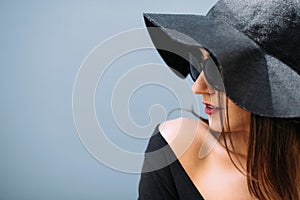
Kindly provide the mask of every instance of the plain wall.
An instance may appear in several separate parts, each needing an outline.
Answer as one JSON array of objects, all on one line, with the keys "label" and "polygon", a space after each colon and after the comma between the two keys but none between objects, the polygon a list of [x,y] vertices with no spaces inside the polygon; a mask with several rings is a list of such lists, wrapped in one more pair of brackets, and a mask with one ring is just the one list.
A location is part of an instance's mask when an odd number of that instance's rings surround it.
[{"label": "plain wall", "polygon": [[[93,157],[86,149],[80,140],[74,123],[72,109],[72,98],[73,86],[76,76],[81,64],[94,47],[108,38],[114,35],[131,29],[144,27],[142,16],[142,12],[186,13],[205,14],[216,1],[207,0],[173,1],[151,0],[153,1],[130,0],[126,1],[116,0],[85,1],[81,0],[63,1],[53,0],[43,1],[31,1],[1,0],[0,5],[0,46],[1,50],[0,59],[1,64],[0,73],[0,119],[0,155],[1,159],[0,172],[0,199],[5,200],[47,200],[65,200],[69,199],[76,200],[86,199],[90,200],[103,199],[136,199],[139,178],[139,174],[125,173],[104,165]],[[178,106],[171,95],[164,96],[164,90],[150,85],[136,92],[130,101],[130,107],[125,109],[131,109],[132,118],[139,124],[147,124],[147,111],[152,104],[162,104],[168,112]],[[96,100],[97,115],[101,115],[102,123],[112,134],[108,136],[112,141],[126,149],[134,151],[143,151],[147,143],[147,139],[140,140],[136,147],[131,143],[133,139],[118,137],[122,132],[113,121],[110,108]],[[154,51],[142,51],[122,58],[118,63],[122,65],[122,59],[128,70],[134,66],[149,62],[163,62]],[[95,99],[100,99],[111,91],[114,83],[108,79],[106,83],[107,87],[98,88]],[[118,75],[117,67],[109,73]]]}]

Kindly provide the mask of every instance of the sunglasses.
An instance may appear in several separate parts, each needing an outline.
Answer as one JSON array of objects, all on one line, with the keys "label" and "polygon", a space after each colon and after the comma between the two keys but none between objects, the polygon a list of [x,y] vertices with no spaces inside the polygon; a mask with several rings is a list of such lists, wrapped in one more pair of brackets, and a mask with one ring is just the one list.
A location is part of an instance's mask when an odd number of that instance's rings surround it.
[{"label": "sunglasses", "polygon": [[190,75],[194,82],[195,81],[196,81],[202,71],[204,72],[204,75],[209,85],[215,90],[223,92],[225,91],[224,86],[224,84],[219,70],[213,59],[209,55],[209,58],[204,60],[201,57],[200,59],[201,53],[197,53],[197,58],[193,53],[189,52],[189,65]]}]

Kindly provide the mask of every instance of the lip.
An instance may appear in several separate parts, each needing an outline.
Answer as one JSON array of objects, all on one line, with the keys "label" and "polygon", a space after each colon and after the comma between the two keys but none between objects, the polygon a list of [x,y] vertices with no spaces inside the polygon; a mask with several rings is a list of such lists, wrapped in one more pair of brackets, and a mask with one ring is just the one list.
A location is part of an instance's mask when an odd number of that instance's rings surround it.
[{"label": "lip", "polygon": [[205,106],[205,113],[209,115],[215,114],[216,113],[222,110],[222,108],[214,106],[209,103],[203,101],[203,103]]}]

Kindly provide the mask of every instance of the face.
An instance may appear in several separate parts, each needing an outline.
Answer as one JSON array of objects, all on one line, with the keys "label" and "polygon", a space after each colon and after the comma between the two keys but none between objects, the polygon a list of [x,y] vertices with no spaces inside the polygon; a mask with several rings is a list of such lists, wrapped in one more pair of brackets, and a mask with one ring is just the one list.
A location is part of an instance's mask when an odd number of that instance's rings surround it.
[{"label": "face", "polygon": [[[203,70],[193,84],[192,89],[195,94],[201,94],[202,96],[203,103],[205,107],[205,112],[208,116],[209,123],[209,127],[213,130],[218,132],[222,132],[222,125],[225,131],[236,132],[242,132],[249,131],[250,117],[250,112],[247,111],[239,107],[228,98],[224,92],[220,92],[214,89],[209,85],[204,73],[203,74]],[[207,59],[209,57],[209,53],[203,49],[200,50],[203,56],[203,59]],[[227,103],[227,109],[225,108]]]}]

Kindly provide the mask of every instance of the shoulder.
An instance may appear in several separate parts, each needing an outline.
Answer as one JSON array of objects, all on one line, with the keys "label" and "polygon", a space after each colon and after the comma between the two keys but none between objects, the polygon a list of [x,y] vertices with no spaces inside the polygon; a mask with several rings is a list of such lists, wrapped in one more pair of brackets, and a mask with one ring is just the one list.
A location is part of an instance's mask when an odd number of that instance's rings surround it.
[{"label": "shoulder", "polygon": [[195,151],[199,152],[199,148],[202,144],[204,140],[205,135],[207,134],[208,126],[206,123],[200,120],[196,120],[188,118],[176,118],[178,119],[169,120],[164,122],[159,125],[158,129],[162,136],[166,141],[174,152],[177,157],[179,157],[187,152]]}]

